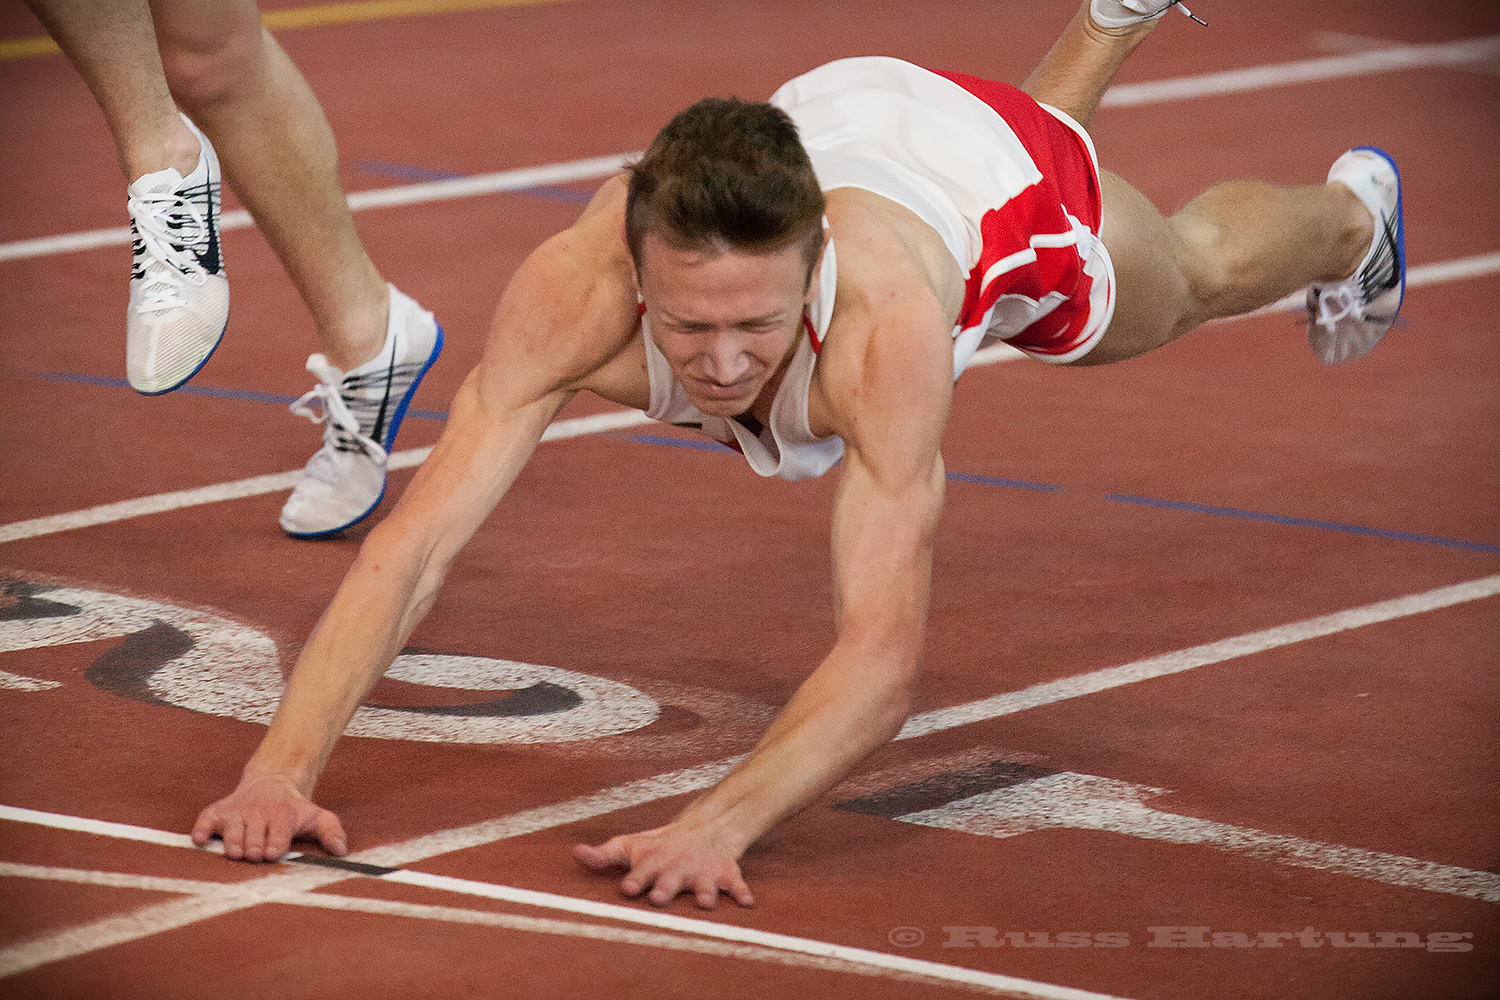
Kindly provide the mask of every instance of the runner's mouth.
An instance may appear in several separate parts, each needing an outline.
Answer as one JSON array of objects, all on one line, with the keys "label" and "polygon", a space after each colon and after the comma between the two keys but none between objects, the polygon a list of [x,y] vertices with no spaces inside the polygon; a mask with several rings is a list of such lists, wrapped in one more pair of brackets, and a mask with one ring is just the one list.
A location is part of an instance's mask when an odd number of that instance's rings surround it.
[{"label": "runner's mouth", "polygon": [[727,384],[699,377],[690,377],[689,381],[697,393],[707,398],[722,400],[739,398],[752,393],[759,380],[753,378],[743,378]]}]

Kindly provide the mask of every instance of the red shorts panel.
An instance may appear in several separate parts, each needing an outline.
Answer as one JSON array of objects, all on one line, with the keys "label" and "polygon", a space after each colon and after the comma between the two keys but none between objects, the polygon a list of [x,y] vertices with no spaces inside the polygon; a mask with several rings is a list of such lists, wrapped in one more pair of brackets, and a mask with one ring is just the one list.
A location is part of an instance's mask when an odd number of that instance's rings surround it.
[{"label": "red shorts panel", "polygon": [[[1004,119],[1043,176],[1041,181],[1003,206],[987,213],[980,223],[983,247],[980,261],[971,272],[959,324],[964,329],[980,323],[1002,295],[1020,295],[1039,303],[1060,294],[1066,299],[1006,341],[1012,345],[1042,358],[1070,356],[1099,335],[1098,322],[1091,322],[1091,300],[1095,279],[1085,272],[1078,246],[1033,245],[1033,236],[1070,233],[1075,219],[1097,238],[1102,216],[1102,195],[1094,155],[1082,135],[1023,92],[1009,85],[964,74],[935,71],[983,101]],[[1033,249],[1037,258],[1034,264],[1018,267],[985,284],[985,277],[996,263]]]}]

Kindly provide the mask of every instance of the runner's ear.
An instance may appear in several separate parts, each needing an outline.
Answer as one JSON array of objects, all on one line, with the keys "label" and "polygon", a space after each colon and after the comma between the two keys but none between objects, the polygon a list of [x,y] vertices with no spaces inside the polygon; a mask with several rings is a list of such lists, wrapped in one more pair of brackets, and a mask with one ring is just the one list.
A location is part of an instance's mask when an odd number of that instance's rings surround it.
[{"label": "runner's ear", "polygon": [[825,216],[822,227],[822,243],[817,260],[810,272],[804,295],[804,304],[808,305],[817,297],[820,286],[820,280],[821,268],[831,236],[831,230]]},{"label": "runner's ear", "polygon": [[[633,254],[631,254],[631,270],[634,289],[638,297],[641,293],[641,282],[636,263]],[[622,217],[621,230],[621,242],[628,248],[629,246],[627,225],[624,217]]]}]

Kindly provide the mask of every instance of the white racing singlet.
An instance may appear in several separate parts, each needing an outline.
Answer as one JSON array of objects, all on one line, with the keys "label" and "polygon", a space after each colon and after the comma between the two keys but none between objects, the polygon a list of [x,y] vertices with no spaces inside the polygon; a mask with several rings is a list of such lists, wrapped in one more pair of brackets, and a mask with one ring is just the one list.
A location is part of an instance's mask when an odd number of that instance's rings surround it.
[{"label": "white racing singlet", "polygon": [[[981,345],[1000,339],[1039,359],[1062,363],[1084,356],[1102,336],[1114,307],[1112,266],[1098,234],[1100,215],[1097,162],[1087,134],[1064,113],[1039,105],[1014,88],[972,77],[936,73],[891,57],[863,57],[833,61],[783,85],[769,102],[791,115],[824,191],[856,186],[905,206],[936,231],[966,276],[965,302],[953,331],[955,380]],[[842,458],[843,441],[813,436],[808,423],[808,391],[817,355],[833,314],[837,269],[832,240],[822,263],[819,291],[804,317],[807,337],[799,342],[773,403],[769,424],[706,416],[692,406],[651,337],[646,316],[641,317],[652,394],[648,415],[663,422],[692,427],[742,452],[757,474],[793,480],[820,476]]]},{"label": "white racing singlet", "polygon": [[697,429],[713,439],[741,451],[755,472],[763,476],[795,480],[820,476],[841,459],[845,443],[836,436],[819,438],[809,429],[808,394],[817,355],[832,317],[837,271],[835,250],[831,240],[826,245],[820,270],[818,294],[803,314],[804,336],[800,338],[772,405],[769,425],[705,415],[691,403],[683,386],[674,378],[667,360],[653,342],[646,314],[641,316],[650,385],[650,404],[646,415],[663,422]]}]

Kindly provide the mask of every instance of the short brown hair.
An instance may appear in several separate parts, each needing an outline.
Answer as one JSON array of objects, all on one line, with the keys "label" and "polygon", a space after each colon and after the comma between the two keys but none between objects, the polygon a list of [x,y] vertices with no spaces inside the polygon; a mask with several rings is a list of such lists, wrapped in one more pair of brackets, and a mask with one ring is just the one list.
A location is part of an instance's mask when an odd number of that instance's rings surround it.
[{"label": "short brown hair", "polygon": [[766,253],[802,242],[809,280],[822,252],[823,193],[793,121],[784,111],[769,104],[745,102],[735,98],[706,98],[678,114],[655,138],[643,158],[631,166],[626,213],[626,242],[638,270],[641,266],[641,246],[648,231],[678,248]]}]

